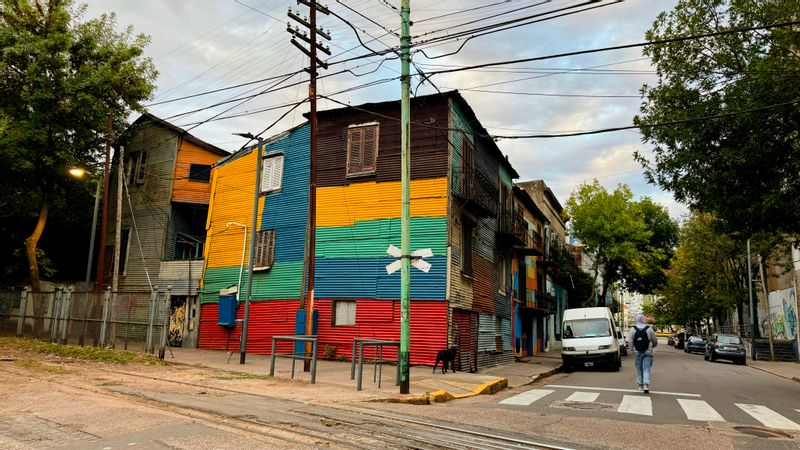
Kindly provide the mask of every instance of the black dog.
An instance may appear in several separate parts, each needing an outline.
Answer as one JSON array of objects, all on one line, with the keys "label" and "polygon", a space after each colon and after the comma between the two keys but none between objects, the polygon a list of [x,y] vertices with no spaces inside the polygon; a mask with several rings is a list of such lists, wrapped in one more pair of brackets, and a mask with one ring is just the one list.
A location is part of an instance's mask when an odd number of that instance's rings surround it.
[{"label": "black dog", "polygon": [[437,352],[436,361],[433,370],[433,374],[440,361],[442,362],[442,372],[443,374],[447,372],[448,364],[451,369],[454,373],[456,372],[454,362],[457,355],[458,351],[457,347],[453,347],[444,350],[440,350]]}]

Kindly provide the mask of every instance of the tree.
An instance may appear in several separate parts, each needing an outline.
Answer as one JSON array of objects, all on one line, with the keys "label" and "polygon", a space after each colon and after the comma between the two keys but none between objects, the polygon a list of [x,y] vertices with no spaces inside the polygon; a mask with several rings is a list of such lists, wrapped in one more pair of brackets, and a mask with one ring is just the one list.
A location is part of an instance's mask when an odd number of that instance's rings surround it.
[{"label": "tree", "polygon": [[[635,156],[645,167],[648,180],[673,193],[676,198],[703,212],[712,212],[729,230],[751,236],[759,230],[797,235],[800,231],[800,184],[796,181],[800,168],[800,84],[796,81],[800,66],[800,34],[794,25],[723,35],[719,35],[645,47],[644,53],[657,68],[659,79],[656,84],[643,86],[641,112],[633,121],[641,127],[643,140],[655,146],[652,160],[640,153]],[[800,2],[792,0],[683,0],[670,12],[660,14],[647,34],[649,41],[796,21],[800,15]],[[667,126],[650,126],[673,121],[684,121]]]},{"label": "tree", "polygon": [[711,317],[715,318],[715,323],[724,325],[725,313],[736,305],[740,312],[747,297],[747,270],[743,243],[733,238],[722,230],[719,221],[711,214],[693,211],[688,221],[683,225],[680,235],[680,242],[670,268],[667,272],[668,281],[661,293],[664,301],[656,305],[662,315],[671,317],[674,323],[688,323]]},{"label": "tree", "polygon": [[[633,194],[628,186],[622,184],[610,193],[595,180],[592,184],[583,184],[571,195],[566,204],[574,235],[594,257],[592,272],[595,284],[601,279],[601,298],[605,299],[609,287],[620,281],[629,289],[643,294],[650,293],[663,282],[662,270],[667,266],[677,234],[677,226],[669,217],[665,209],[646,198],[638,202],[633,201]],[[592,295],[585,303],[590,305],[594,300]]]},{"label": "tree", "polygon": [[0,155],[4,163],[0,169],[0,189],[23,217],[32,220],[32,232],[24,241],[32,289],[40,291],[37,245],[44,231],[51,205],[60,202],[74,183],[65,176],[67,167],[76,165],[91,166],[98,160],[103,141],[110,137],[106,132],[107,115],[110,114],[115,128],[121,129],[132,109],[142,110],[140,102],[151,97],[156,72],[150,59],[143,57],[143,49],[149,41],[144,35],[134,35],[130,27],[123,32],[115,31],[116,15],[105,15],[95,20],[81,21],[85,7],[74,7],[71,0],[11,0],[0,3],[0,81],[3,91],[0,101]]}]

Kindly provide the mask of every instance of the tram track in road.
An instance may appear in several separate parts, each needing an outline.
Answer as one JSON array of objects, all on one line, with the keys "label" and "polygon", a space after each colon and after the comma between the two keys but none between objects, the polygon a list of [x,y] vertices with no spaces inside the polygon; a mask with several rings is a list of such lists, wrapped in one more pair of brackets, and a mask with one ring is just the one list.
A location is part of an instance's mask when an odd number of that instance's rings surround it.
[{"label": "tram track in road", "polygon": [[[61,388],[114,397],[198,421],[222,431],[245,433],[249,438],[275,448],[336,448],[359,449],[389,448],[404,449],[470,449],[483,450],[506,449],[566,449],[566,447],[533,440],[523,435],[502,434],[489,430],[451,423],[431,421],[395,413],[389,413],[351,404],[341,405],[306,403],[247,391],[171,379],[150,374],[101,367],[92,369],[109,375],[116,380],[112,385],[100,386],[85,378],[80,380],[47,376],[46,381]],[[201,390],[207,394],[199,401],[195,393],[171,394],[163,387],[172,385]],[[151,383],[147,388],[136,387],[136,379]],[[86,366],[75,365],[76,371]],[[19,372],[18,376],[31,376]]]}]

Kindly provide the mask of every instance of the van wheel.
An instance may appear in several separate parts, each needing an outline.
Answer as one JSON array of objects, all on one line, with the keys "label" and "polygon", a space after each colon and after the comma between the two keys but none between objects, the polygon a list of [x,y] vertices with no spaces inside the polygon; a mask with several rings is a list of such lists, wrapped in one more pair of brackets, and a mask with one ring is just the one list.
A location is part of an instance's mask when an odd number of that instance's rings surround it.
[{"label": "van wheel", "polygon": [[619,372],[622,364],[621,360],[622,359],[618,356],[615,363],[612,367],[612,371],[617,372]]},{"label": "van wheel", "polygon": [[563,363],[561,368],[562,372],[567,373],[572,373],[574,370],[573,366],[571,364],[567,363]]}]

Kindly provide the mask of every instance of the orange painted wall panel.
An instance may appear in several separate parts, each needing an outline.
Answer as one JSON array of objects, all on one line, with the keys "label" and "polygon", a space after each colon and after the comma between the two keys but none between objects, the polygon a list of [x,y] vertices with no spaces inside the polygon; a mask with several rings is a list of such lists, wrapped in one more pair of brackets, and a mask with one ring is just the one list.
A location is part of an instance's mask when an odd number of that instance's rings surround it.
[{"label": "orange painted wall panel", "polygon": [[172,201],[200,204],[208,204],[211,190],[211,182],[189,181],[190,165],[195,164],[206,165],[210,166],[223,157],[208,151],[186,140],[182,140],[181,145],[178,151],[175,169],[172,196]]}]

